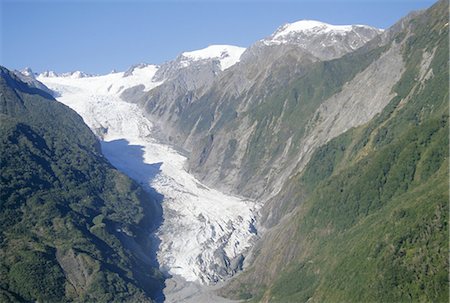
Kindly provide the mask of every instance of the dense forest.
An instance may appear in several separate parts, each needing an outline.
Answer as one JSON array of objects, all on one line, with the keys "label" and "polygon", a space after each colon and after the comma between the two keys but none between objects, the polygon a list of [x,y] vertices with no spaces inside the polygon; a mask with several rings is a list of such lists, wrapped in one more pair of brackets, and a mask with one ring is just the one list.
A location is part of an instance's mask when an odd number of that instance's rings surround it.
[{"label": "dense forest", "polygon": [[0,302],[38,301],[43,302],[94,302],[129,301],[150,302],[162,289],[163,281],[154,261],[140,257],[139,250],[150,250],[152,244],[148,236],[157,223],[161,214],[158,204],[133,181],[112,167],[101,153],[99,143],[80,116],[45,92],[21,82],[14,74],[2,67],[0,73],[1,164],[0,217]]}]

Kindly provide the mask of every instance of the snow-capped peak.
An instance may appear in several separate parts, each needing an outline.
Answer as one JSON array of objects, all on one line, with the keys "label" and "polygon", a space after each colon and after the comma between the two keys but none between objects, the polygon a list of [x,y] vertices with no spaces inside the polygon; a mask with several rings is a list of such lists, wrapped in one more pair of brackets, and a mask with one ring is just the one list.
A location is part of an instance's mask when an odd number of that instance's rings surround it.
[{"label": "snow-capped peak", "polygon": [[89,77],[93,76],[92,75],[85,73],[81,71],[74,71],[72,72],[64,73],[60,76],[65,77],[67,77],[75,79]]},{"label": "snow-capped peak", "polygon": [[30,67],[27,67],[20,71],[21,74],[25,76],[35,78],[35,74],[34,73]]},{"label": "snow-capped peak", "polygon": [[56,72],[52,71],[45,71],[43,72],[37,76],[50,78],[53,77],[59,77],[59,76]]},{"label": "snow-capped peak", "polygon": [[134,65],[133,65],[124,73],[123,77],[127,77],[130,76],[147,71],[148,70],[154,70],[156,71],[159,67],[160,66],[144,63],[139,63]]},{"label": "snow-capped peak", "polygon": [[280,27],[269,38],[262,40],[266,44],[281,44],[293,42],[300,36],[305,38],[322,35],[343,36],[350,34],[351,32],[365,30],[379,33],[383,31],[366,25],[335,25],[313,20],[301,20],[296,22],[286,24]]},{"label": "snow-capped peak", "polygon": [[40,74],[37,76],[49,78],[52,77],[61,77],[77,79],[79,78],[92,77],[93,75],[88,74],[81,71],[75,71],[59,74],[53,71],[45,71]]},{"label": "snow-capped peak", "polygon": [[183,52],[181,55],[182,61],[181,59],[181,64],[188,65],[190,61],[196,61],[212,59],[216,59],[220,61],[221,70],[224,70],[239,62],[240,58],[245,49],[246,48],[229,45],[211,45],[207,47],[199,50],[187,52]]},{"label": "snow-capped peak", "polygon": [[337,32],[344,33],[352,30],[352,25],[333,25],[313,20],[302,20],[293,23],[289,23],[284,25],[276,31],[273,37],[274,39],[278,39],[282,37],[286,36],[292,33],[304,32],[306,33],[329,32]]}]

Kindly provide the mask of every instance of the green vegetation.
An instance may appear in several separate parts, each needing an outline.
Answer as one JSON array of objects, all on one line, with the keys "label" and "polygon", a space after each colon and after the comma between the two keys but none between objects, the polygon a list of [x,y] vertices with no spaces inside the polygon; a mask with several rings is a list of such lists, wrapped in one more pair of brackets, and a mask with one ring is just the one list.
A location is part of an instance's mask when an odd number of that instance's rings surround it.
[{"label": "green vegetation", "polygon": [[[283,191],[288,191],[299,206],[273,230],[268,233],[251,268],[228,287],[226,293],[236,298],[243,294],[251,301],[280,302],[448,302],[449,286],[448,272],[449,156],[449,141],[448,2],[442,0],[426,12],[411,20],[409,35],[399,35],[396,39],[406,39],[403,53],[407,68],[395,89],[397,95],[381,113],[366,125],[351,130],[327,143],[316,151],[304,171],[293,178]],[[432,76],[421,82],[421,65],[424,52],[435,53],[430,65]]]},{"label": "green vegetation", "polygon": [[162,287],[161,276],[156,269],[142,261],[123,243],[118,228],[127,231],[138,245],[148,249],[148,236],[152,224],[157,218],[157,204],[134,182],[113,168],[102,155],[96,138],[77,114],[42,91],[27,86],[2,66],[0,72],[0,139],[1,169],[0,212],[0,302],[36,301],[41,302],[120,302],[124,301],[149,302]]},{"label": "green vegetation", "polygon": [[[256,172],[260,175],[267,175],[272,168],[270,164],[281,155],[288,139],[292,136],[292,141],[295,147],[299,148],[298,144],[306,130],[309,119],[317,109],[321,103],[334,94],[340,91],[345,83],[350,80],[358,73],[363,70],[380,55],[385,48],[381,47],[367,52],[359,52],[349,54],[340,59],[317,62],[305,67],[301,74],[293,77],[282,85],[278,85],[266,96],[255,96],[260,102],[249,108],[245,115],[249,116],[250,121],[255,121],[259,124],[249,142],[241,169],[244,173],[242,180],[243,184],[254,177]],[[293,157],[296,149],[291,147],[289,157]],[[280,122],[276,135],[274,135],[274,126]],[[270,83],[263,83],[261,87],[270,86]],[[287,65],[278,68],[288,68]],[[271,71],[276,75],[277,71]],[[265,169],[260,172],[261,167]],[[292,62],[287,61],[286,65]]]},{"label": "green vegetation", "polygon": [[[325,100],[342,90],[345,84],[366,68],[381,55],[385,47],[376,47],[351,53],[337,60],[321,61],[304,51],[294,47],[290,49],[286,46],[282,53],[266,61],[254,58],[247,62],[245,70],[226,73],[203,94],[197,102],[190,103],[184,102],[185,109],[180,111],[175,126],[181,138],[189,138],[196,142],[189,159],[191,171],[198,176],[214,180],[216,175],[210,176],[208,167],[217,167],[221,169],[213,183],[220,185],[222,180],[228,179],[232,182],[234,190],[240,194],[257,198],[262,194],[263,189],[274,184],[276,177],[273,171],[289,167],[284,159],[294,158],[304,135],[312,125],[309,121],[314,113]],[[230,140],[242,141],[243,124],[252,130],[244,151],[242,148],[229,149],[224,143]],[[241,85],[235,81],[248,82],[239,94],[233,90]],[[152,110],[150,103],[147,103],[148,111]],[[274,56],[270,51],[264,55]]]}]

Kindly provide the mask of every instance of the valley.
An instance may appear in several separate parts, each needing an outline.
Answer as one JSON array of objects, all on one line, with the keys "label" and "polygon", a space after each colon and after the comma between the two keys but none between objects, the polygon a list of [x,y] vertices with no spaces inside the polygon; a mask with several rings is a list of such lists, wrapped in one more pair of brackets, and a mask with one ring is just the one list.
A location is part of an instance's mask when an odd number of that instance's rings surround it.
[{"label": "valley", "polygon": [[[186,158],[174,149],[155,140],[152,136],[152,125],[137,105],[125,102],[113,93],[107,94],[100,88],[112,85],[117,74],[98,77],[80,78],[73,79],[62,77],[39,77],[38,79],[59,95],[58,100],[78,112],[94,132],[102,139],[101,144],[104,155],[113,165],[141,184],[151,193],[159,197],[163,209],[164,219],[156,234],[159,244],[157,256],[162,270],[167,276],[176,275],[177,285],[186,285],[196,293],[202,293],[202,285],[218,282],[232,275],[241,269],[244,256],[257,238],[254,226],[256,213],[259,207],[256,202],[237,197],[227,195],[203,185],[184,169]],[[190,300],[196,300],[188,290]],[[170,293],[166,293],[167,299],[170,303]],[[174,287],[174,291],[179,293],[179,288]]]},{"label": "valley", "polygon": [[[189,303],[274,302],[447,302],[449,286],[448,268],[449,160],[449,31],[448,1],[440,0],[427,9],[411,12],[386,29],[359,24],[337,25],[307,19],[281,25],[271,34],[245,47],[222,44],[212,45],[196,50],[182,51],[160,65],[141,63],[130,66],[127,70],[94,75],[79,71],[60,73],[48,70],[36,74],[31,68],[11,71],[0,66],[0,101],[2,168],[0,225],[5,229],[0,233],[0,301],[116,302],[185,302]],[[51,286],[42,292],[44,283]]]}]

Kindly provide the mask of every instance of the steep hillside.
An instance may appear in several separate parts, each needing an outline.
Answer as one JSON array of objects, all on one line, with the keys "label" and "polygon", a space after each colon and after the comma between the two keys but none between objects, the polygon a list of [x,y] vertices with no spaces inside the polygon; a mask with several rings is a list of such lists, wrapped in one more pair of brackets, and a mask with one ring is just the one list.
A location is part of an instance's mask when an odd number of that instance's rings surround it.
[{"label": "steep hillside", "polygon": [[[232,75],[212,88],[199,102],[193,105],[193,114],[182,116],[183,129],[194,129],[193,137],[200,141],[193,145],[190,167],[192,172],[225,190],[230,188],[240,194],[255,197],[275,191],[278,184],[282,184],[289,175],[303,153],[307,151],[305,139],[313,127],[309,127],[310,120],[323,102],[341,90],[346,83],[363,71],[377,58],[382,54],[379,48],[359,54],[349,55],[339,60],[329,61],[317,61],[300,50],[284,53],[267,68],[267,73],[259,76],[249,90],[237,95],[229,95],[228,81],[235,81]],[[397,77],[398,71],[393,69],[392,76]],[[336,133],[344,130],[334,126]],[[369,104],[361,108],[361,112],[367,108]],[[385,64],[378,70],[382,73]],[[312,149],[317,145],[307,147]]]},{"label": "steep hillside", "polygon": [[177,123],[182,112],[189,107],[189,105],[197,100],[225,70],[235,65],[240,60],[241,54],[246,50],[244,48],[228,45],[211,45],[203,49],[182,53],[175,59],[167,62],[160,66],[158,70],[154,76],[153,81],[157,81],[162,84],[149,92],[142,91],[139,87],[132,87],[126,90],[121,94],[121,98],[127,102],[138,103],[145,108],[153,123],[161,129],[161,139],[174,142],[181,146],[181,135],[177,127]]},{"label": "steep hillside", "polygon": [[23,82],[13,73],[2,67],[0,71],[0,136],[1,171],[0,210],[0,301],[5,302],[96,302],[129,301],[150,302],[160,294],[163,284],[154,259],[147,254],[152,249],[148,234],[155,228],[161,214],[157,203],[148,196],[138,185],[112,167],[102,155],[97,139],[76,113],[58,102],[45,92]]},{"label": "steep hillside", "polygon": [[[343,85],[368,66],[382,51],[372,49],[357,57],[351,56],[344,62],[328,64],[324,60],[340,57],[359,48],[381,32],[377,29],[360,26],[337,27],[320,23],[316,31],[298,29],[296,24],[284,26],[296,28],[285,33],[287,29],[281,28],[273,35],[256,43],[244,52],[236,64],[214,77],[209,77],[207,83],[201,78],[208,74],[202,69],[190,70],[194,80],[205,85],[188,86],[183,72],[176,81],[167,81],[161,86],[142,97],[138,102],[145,106],[151,120],[160,126],[165,137],[191,152],[188,169],[202,180],[224,191],[251,197],[258,197],[276,181],[284,180],[279,174],[289,175],[288,166],[297,150],[309,118],[324,100],[340,90]],[[345,72],[346,77],[335,77]],[[327,46],[319,48],[321,42]],[[394,69],[393,78],[398,74]]]},{"label": "steep hillside", "polygon": [[304,169],[300,166],[296,167],[297,174],[288,180],[278,195],[267,205],[272,213],[282,213],[280,223],[266,233],[256,249],[252,265],[225,288],[221,293],[237,298],[266,302],[447,302],[449,289],[448,272],[448,224],[449,178],[448,174],[449,116],[449,97],[448,82],[449,76],[448,1],[440,1],[428,10],[403,21],[390,46],[399,44],[405,70],[393,88],[393,96],[386,107],[367,124],[349,130],[333,139],[314,152]]}]

